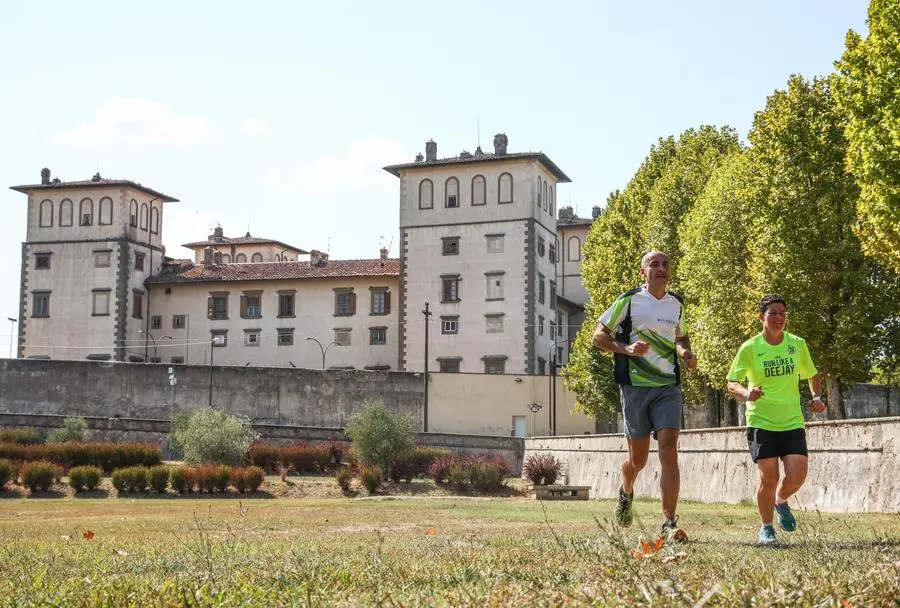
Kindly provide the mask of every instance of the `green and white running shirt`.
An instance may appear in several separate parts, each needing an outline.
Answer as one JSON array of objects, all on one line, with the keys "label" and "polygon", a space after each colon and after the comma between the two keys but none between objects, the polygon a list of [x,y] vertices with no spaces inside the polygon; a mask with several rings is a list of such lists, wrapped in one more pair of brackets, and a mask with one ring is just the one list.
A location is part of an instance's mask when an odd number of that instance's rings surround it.
[{"label": "green and white running shirt", "polygon": [[668,291],[661,299],[656,299],[645,285],[622,294],[601,316],[598,322],[614,333],[617,341],[628,345],[640,339],[650,344],[650,348],[645,356],[635,357],[614,353],[615,368],[614,379],[617,384],[650,387],[666,386],[680,383],[680,373],[676,353],[675,337],[683,336],[683,303],[680,297]]},{"label": "green and white running shirt", "polygon": [[783,331],[783,339],[779,345],[770,345],[761,333],[743,343],[733,361],[728,374],[728,380],[742,383],[748,378],[750,391],[761,385],[764,395],[757,400],[746,404],[746,426],[772,431],[781,431],[804,428],[804,420],[800,405],[799,381],[814,377],[817,372],[804,339]]}]

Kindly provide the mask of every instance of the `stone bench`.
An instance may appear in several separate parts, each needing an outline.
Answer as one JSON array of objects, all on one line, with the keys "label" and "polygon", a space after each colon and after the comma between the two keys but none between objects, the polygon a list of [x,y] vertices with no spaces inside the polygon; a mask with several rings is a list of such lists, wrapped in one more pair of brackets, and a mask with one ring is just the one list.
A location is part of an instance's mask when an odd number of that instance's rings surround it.
[{"label": "stone bench", "polygon": [[573,486],[551,485],[549,486],[534,486],[535,499],[542,500],[589,500],[589,486]]}]

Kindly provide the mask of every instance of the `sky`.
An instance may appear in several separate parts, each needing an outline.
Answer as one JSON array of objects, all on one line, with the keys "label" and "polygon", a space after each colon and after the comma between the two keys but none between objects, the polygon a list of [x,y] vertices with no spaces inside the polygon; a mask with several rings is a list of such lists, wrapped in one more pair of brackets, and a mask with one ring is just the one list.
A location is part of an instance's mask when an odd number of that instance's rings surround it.
[{"label": "sky", "polygon": [[[0,7],[0,186],[39,183],[42,166],[64,181],[88,179],[97,171],[105,178],[130,179],[180,199],[165,208],[162,233],[168,256],[189,257],[180,244],[203,239],[219,224],[229,236],[251,235],[279,240],[303,249],[321,249],[340,259],[377,257],[382,245],[398,256],[399,182],[381,167],[411,161],[429,138],[437,141],[439,158],[492,147],[493,133],[507,133],[510,152],[543,151],[574,180],[558,188],[558,206],[569,204],[584,218],[615,189],[623,188],[656,140],[704,124],[731,125],[745,138],[755,114],[794,72],[809,77],[829,74],[842,53],[847,30],[865,33],[866,0],[758,0],[748,3],[695,0],[570,1],[338,2],[120,1],[5,0]],[[25,239],[26,195],[0,187],[0,261],[0,312],[17,318],[22,244]],[[0,356],[7,356],[11,339],[0,313]]]}]

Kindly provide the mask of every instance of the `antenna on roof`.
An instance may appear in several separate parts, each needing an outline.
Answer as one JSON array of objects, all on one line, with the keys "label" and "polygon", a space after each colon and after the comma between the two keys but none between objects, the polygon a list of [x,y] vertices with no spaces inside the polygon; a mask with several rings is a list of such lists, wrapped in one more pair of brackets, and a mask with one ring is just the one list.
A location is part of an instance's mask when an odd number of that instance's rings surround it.
[{"label": "antenna on roof", "polygon": [[247,236],[250,236],[250,219],[253,215],[253,209],[247,209]]},{"label": "antenna on roof", "polygon": [[477,146],[480,147],[480,115],[476,114],[477,128]]}]

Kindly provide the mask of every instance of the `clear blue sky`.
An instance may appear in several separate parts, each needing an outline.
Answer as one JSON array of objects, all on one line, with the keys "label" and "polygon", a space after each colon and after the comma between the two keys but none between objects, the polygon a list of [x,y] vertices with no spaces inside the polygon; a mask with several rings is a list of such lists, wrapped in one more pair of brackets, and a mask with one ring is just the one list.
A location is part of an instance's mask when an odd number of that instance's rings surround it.
[{"label": "clear blue sky", "polygon": [[[559,188],[559,205],[571,202],[583,217],[612,190],[623,187],[657,138],[703,124],[730,124],[744,136],[767,96],[795,72],[810,77],[829,73],[841,54],[847,29],[865,32],[866,0],[758,0],[752,3],[691,0],[547,2],[201,2],[158,0],[151,3],[5,0],[0,8],[0,194],[5,219],[0,226],[0,312],[17,317],[21,248],[25,235],[25,197],[4,186],[38,182],[41,166],[64,180],[88,179],[98,168],[104,177],[132,179],[181,199],[167,207],[162,231],[169,255],[186,256],[179,244],[203,238],[220,222],[228,235],[252,234],[281,240],[305,249],[329,249],[333,258],[375,257],[382,241],[397,256],[398,182],[380,169],[385,164],[411,161],[429,137],[438,141],[440,157],[477,147],[476,116],[480,116],[482,146],[489,150],[494,132],[506,132],[511,151],[544,150],[574,181]],[[0,324],[0,357],[9,353],[8,325]]]}]

